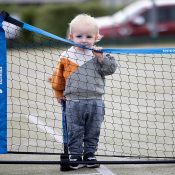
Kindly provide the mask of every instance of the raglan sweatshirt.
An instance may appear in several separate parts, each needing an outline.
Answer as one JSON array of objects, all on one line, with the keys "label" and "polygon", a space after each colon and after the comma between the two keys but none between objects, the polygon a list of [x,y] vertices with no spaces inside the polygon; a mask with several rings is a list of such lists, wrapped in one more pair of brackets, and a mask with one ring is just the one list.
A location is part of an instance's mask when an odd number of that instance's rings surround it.
[{"label": "raglan sweatshirt", "polygon": [[52,88],[54,89],[56,97],[60,97],[65,96],[67,100],[72,99],[97,99],[101,99],[103,94],[106,92],[104,91],[105,85],[105,77],[106,75],[110,75],[114,73],[117,67],[116,61],[115,61],[114,57],[110,56],[109,54],[105,55],[104,54],[104,58],[101,62],[96,58],[94,56],[91,50],[87,50],[87,49],[82,51],[76,50],[76,48],[72,46],[72,47],[62,53],[60,59],[54,72],[52,76]]}]

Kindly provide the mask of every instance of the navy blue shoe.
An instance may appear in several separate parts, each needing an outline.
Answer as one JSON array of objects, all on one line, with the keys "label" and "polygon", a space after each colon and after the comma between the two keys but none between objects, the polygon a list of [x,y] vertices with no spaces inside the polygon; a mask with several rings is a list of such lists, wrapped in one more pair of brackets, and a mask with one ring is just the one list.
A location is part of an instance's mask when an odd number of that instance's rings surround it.
[{"label": "navy blue shoe", "polygon": [[76,162],[74,163],[71,164],[70,162],[70,167],[71,169],[76,170],[84,167],[85,165],[84,164],[80,164],[76,163],[78,160],[79,162],[83,160],[82,159],[80,156],[71,156],[69,160],[71,161],[71,162]]},{"label": "navy blue shoe", "polygon": [[[100,166],[100,165],[96,159],[96,158],[93,153],[88,153],[84,155],[83,160],[89,162],[89,163],[85,165],[86,167],[91,168],[99,168]],[[92,162],[94,163],[91,163]]]}]

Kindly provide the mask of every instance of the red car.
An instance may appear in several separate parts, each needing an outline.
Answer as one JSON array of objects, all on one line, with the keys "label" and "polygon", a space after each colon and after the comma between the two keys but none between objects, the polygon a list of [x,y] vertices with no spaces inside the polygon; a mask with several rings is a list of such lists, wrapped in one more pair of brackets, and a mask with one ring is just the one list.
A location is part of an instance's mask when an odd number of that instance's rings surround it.
[{"label": "red car", "polygon": [[170,36],[174,35],[175,37],[175,0],[154,0],[154,4],[152,0],[140,0],[136,2],[131,4],[122,10],[118,12],[111,16],[98,17],[96,20],[99,26],[100,30],[100,34],[105,38],[126,38],[131,37],[146,36],[150,36],[154,37],[159,36]]}]

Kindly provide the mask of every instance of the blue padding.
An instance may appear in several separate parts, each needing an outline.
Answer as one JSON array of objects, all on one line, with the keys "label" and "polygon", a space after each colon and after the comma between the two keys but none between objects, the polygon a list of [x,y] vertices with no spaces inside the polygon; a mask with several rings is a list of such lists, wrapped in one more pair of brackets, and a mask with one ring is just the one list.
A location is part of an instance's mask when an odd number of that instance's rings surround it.
[{"label": "blue padding", "polygon": [[4,19],[2,18],[4,17],[0,16],[0,154],[5,153],[7,153],[7,74],[6,57],[6,42],[5,33],[2,27],[2,23]]},{"label": "blue padding", "polygon": [[62,124],[63,138],[63,142],[64,144],[68,144],[68,134],[67,127],[66,112],[66,101],[62,100],[62,104],[61,102],[62,106]]}]

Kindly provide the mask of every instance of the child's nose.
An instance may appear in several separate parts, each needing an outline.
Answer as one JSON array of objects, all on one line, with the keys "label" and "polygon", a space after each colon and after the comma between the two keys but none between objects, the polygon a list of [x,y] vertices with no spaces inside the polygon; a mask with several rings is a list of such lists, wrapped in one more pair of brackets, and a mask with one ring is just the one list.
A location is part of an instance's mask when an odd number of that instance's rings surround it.
[{"label": "child's nose", "polygon": [[84,42],[86,42],[86,37],[83,37],[82,40]]}]

